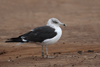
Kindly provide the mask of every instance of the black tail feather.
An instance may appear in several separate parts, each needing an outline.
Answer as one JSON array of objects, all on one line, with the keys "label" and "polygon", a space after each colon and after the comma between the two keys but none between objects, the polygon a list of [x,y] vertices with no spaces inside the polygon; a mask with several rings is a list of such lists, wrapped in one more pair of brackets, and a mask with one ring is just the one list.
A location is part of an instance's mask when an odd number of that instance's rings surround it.
[{"label": "black tail feather", "polygon": [[5,43],[10,42],[23,42],[21,38],[19,37],[15,37],[17,38],[11,38],[4,42],[7,42]]}]

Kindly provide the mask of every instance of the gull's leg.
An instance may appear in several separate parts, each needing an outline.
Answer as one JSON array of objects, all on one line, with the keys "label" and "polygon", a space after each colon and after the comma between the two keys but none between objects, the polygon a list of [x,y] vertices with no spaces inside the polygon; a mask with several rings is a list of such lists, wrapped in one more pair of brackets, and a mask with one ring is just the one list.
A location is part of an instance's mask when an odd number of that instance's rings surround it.
[{"label": "gull's leg", "polygon": [[56,58],[53,56],[49,56],[48,54],[47,45],[45,45],[46,53],[47,57],[46,55],[46,58]]},{"label": "gull's leg", "polygon": [[43,45],[42,46],[42,56],[44,59],[44,54]]},{"label": "gull's leg", "polygon": [[47,45],[45,45],[46,53],[48,59],[48,54]]}]

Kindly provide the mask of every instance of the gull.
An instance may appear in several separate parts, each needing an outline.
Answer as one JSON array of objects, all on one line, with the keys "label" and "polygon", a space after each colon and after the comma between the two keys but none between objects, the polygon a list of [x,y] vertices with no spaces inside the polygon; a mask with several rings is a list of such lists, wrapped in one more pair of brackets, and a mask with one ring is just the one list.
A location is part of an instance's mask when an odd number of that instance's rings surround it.
[{"label": "gull", "polygon": [[12,42],[19,42],[19,44],[33,42],[31,43],[36,43],[40,45],[42,45],[42,56],[44,59],[44,51],[43,46],[45,46],[46,52],[46,57],[49,58],[48,54],[47,45],[50,45],[55,43],[61,38],[62,32],[61,27],[60,29],[61,24],[63,26],[67,26],[65,24],[60,22],[58,19],[54,18],[50,18],[45,26],[43,26],[35,28],[28,32],[24,34],[17,37],[11,38],[4,42],[7,42],[5,43]]}]

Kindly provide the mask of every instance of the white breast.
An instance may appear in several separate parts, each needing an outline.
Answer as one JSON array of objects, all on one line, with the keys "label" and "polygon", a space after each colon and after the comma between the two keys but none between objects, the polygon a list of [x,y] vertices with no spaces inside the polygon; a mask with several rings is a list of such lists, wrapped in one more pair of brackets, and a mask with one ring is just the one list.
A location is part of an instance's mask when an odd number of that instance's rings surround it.
[{"label": "white breast", "polygon": [[55,30],[56,33],[57,31],[57,35],[54,37],[50,39],[47,39],[42,42],[43,45],[50,45],[56,43],[60,38],[62,34],[62,31],[60,27],[56,27]]}]

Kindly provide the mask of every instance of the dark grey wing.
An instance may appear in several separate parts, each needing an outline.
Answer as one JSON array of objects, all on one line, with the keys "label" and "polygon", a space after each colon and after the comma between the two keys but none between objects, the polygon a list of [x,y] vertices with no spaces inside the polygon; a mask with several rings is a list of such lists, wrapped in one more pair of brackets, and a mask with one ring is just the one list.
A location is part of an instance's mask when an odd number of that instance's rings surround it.
[{"label": "dark grey wing", "polygon": [[29,32],[28,32],[24,34],[19,36],[21,38],[25,38],[31,33],[33,32],[31,31]]},{"label": "dark grey wing", "polygon": [[45,40],[45,39],[49,39],[52,38],[58,34],[55,32],[55,29],[48,26],[43,26],[41,27],[40,27],[33,29],[34,30],[20,36],[21,38],[25,38],[23,39],[28,41],[26,42],[32,42],[30,41],[37,42],[41,42]]}]

